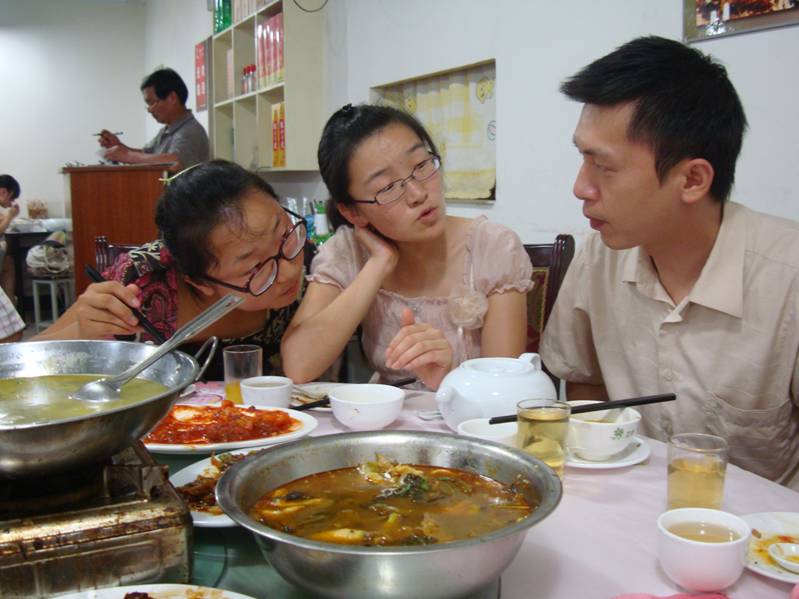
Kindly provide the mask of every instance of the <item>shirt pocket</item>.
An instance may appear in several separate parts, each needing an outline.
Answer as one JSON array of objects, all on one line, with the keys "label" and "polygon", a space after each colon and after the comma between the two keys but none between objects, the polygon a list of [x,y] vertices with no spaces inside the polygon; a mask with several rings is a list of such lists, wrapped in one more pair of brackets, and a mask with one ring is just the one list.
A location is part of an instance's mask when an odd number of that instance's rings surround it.
[{"label": "shirt pocket", "polygon": [[795,411],[791,399],[787,397],[775,405],[760,409],[746,409],[739,407],[740,397],[731,398],[722,396],[719,392],[710,392],[705,413],[708,432],[725,438],[729,447],[729,462],[772,480],[778,479],[789,467],[795,461],[794,456],[799,450],[796,440],[799,433],[799,412]]}]

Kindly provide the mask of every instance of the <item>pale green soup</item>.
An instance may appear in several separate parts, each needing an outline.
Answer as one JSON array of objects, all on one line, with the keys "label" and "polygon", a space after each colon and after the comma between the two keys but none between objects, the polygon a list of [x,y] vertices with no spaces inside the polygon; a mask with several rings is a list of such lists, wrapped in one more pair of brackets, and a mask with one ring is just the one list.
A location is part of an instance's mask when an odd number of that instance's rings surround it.
[{"label": "pale green soup", "polygon": [[122,386],[120,399],[108,402],[94,403],[71,399],[72,394],[85,384],[104,376],[95,374],[66,374],[34,377],[0,379],[0,427],[44,423],[59,420],[96,414],[133,404],[162,394],[167,391],[167,387],[157,382],[136,378]]}]

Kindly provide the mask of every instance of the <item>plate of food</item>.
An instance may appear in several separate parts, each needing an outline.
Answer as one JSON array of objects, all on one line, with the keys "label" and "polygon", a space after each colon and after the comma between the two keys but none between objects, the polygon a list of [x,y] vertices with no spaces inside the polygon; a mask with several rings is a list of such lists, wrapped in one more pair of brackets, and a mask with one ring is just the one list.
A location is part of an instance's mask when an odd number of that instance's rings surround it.
[{"label": "plate of food", "polygon": [[211,456],[187,466],[170,477],[170,481],[190,509],[193,522],[195,526],[212,528],[231,527],[237,525],[217,506],[215,495],[216,484],[223,472],[232,465],[242,460],[249,455],[258,453],[258,449],[243,449]]},{"label": "plate of food", "polygon": [[169,412],[143,440],[146,448],[153,453],[170,454],[203,454],[276,444],[300,438],[307,435],[317,427],[318,421],[307,413],[289,409],[248,406],[238,406],[226,400],[217,404],[203,405],[174,404]]},{"label": "plate of food", "polygon": [[593,461],[584,459],[577,456],[568,451],[565,465],[572,468],[583,469],[613,469],[631,466],[645,461],[651,455],[651,450],[647,442],[639,436],[635,436],[627,448],[621,452],[603,461]]},{"label": "plate of food", "polygon": [[799,574],[794,573],[779,566],[768,553],[769,547],[776,543],[799,543],[799,513],[793,512],[765,512],[740,516],[752,527],[752,535],[748,551],[747,562],[747,569],[767,577],[789,583],[799,583]]},{"label": "plate of food", "polygon": [[59,599],[255,599],[249,596],[221,589],[181,584],[144,584],[118,587],[83,591],[64,595],[59,595]]}]

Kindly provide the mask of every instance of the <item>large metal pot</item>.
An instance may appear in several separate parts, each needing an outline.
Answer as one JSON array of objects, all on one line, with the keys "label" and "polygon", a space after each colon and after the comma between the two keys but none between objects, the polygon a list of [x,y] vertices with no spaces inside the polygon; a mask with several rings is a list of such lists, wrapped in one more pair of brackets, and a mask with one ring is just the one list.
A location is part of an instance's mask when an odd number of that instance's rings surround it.
[{"label": "large metal pot", "polygon": [[[549,515],[558,504],[563,490],[558,477],[541,461],[506,446],[448,434],[407,431],[377,431],[308,438],[254,455],[228,469],[217,484],[217,503],[234,521],[255,533],[256,540],[270,563],[284,578],[320,597],[355,599],[391,599],[429,597],[443,598],[460,597],[483,589],[495,581],[514,558],[529,528]],[[402,463],[448,467],[475,471],[509,485],[520,475],[532,483],[525,495],[540,505],[530,517],[487,535],[464,541],[435,545],[399,547],[366,547],[331,544],[297,537],[265,526],[247,515],[253,504],[265,493],[287,482],[315,473],[346,467],[373,460],[377,452]]]},{"label": "large metal pot", "polygon": [[[163,384],[169,391],[135,404],[86,416],[52,421],[47,423],[5,426],[0,421],[0,478],[24,477],[69,470],[110,456],[126,447],[149,431],[167,412],[179,393],[197,377],[199,368],[195,359],[179,351],[173,351],[142,372],[139,377]],[[156,350],[155,346],[131,342],[109,341],[45,341],[0,344],[0,378],[23,377],[63,374],[117,374],[143,359]]]}]

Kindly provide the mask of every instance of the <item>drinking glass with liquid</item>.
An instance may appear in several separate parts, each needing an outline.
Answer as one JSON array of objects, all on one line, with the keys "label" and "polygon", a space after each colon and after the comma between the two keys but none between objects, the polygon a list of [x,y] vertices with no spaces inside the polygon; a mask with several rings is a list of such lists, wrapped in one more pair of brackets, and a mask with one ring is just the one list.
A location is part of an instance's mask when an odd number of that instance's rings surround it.
[{"label": "drinking glass with liquid", "polygon": [[242,344],[229,346],[223,349],[223,358],[225,385],[225,395],[227,399],[237,404],[243,403],[240,386],[240,380],[262,375],[263,349],[257,345]]},{"label": "drinking glass with liquid", "polygon": [[521,401],[517,405],[517,447],[529,454],[543,461],[562,479],[566,460],[566,441],[571,407],[568,403],[555,401],[548,399],[530,399]]},{"label": "drinking glass with liquid", "polygon": [[728,444],[723,438],[713,435],[697,433],[685,433],[672,436],[668,444],[668,509],[696,507],[719,509],[722,503],[728,451]]}]

